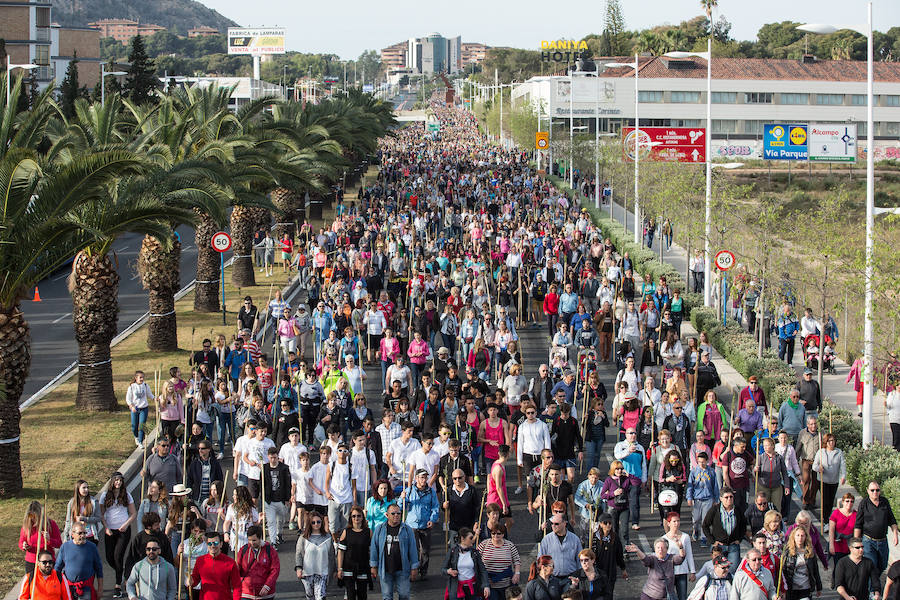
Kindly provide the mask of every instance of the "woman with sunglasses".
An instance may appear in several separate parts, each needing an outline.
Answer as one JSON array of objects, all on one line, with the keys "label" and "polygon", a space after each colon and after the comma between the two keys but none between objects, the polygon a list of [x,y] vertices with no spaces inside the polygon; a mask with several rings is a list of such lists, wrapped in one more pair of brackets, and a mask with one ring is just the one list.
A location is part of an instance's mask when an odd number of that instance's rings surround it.
[{"label": "woman with sunglasses", "polygon": [[517,546],[506,538],[507,530],[504,525],[497,523],[490,531],[490,536],[479,543],[478,548],[486,569],[490,587],[490,600],[505,600],[505,590],[513,585],[518,585],[521,562]]},{"label": "woman with sunglasses", "polygon": [[596,556],[592,550],[588,549],[584,549],[579,552],[578,557],[580,568],[573,574],[569,578],[571,583],[570,590],[580,590],[582,600],[599,600],[606,597],[607,590],[609,583],[605,573],[596,569],[595,564]]},{"label": "woman with sunglasses", "polygon": [[443,571],[448,577],[448,582],[444,597],[452,600],[463,598],[467,600],[472,600],[481,596],[488,599],[490,591],[490,586],[486,567],[480,553],[475,547],[475,535],[471,528],[463,527],[459,530],[458,542],[448,553],[443,566]]},{"label": "woman with sunglasses", "polygon": [[368,590],[369,556],[369,548],[371,540],[371,533],[367,525],[363,509],[355,505],[350,512],[350,524],[341,534],[337,547],[337,579],[342,582],[347,594],[347,600],[362,600],[366,598]]},{"label": "woman with sunglasses", "polygon": [[324,518],[321,513],[314,511],[308,516],[306,528],[298,538],[295,553],[296,576],[303,584],[307,600],[325,600],[327,584],[331,573],[336,570],[334,547],[332,537],[327,531],[324,524]]},{"label": "woman with sunglasses", "polygon": [[854,529],[856,518],[854,507],[855,498],[853,494],[848,492],[843,495],[837,507],[831,514],[829,518],[829,528],[828,532],[829,550],[833,560],[833,576],[838,562],[845,556],[849,555],[848,540],[854,536]]},{"label": "woman with sunglasses", "polygon": [[[600,493],[601,498],[606,501],[616,530],[623,538],[624,543],[630,542],[628,525],[631,518],[629,503],[630,488],[634,485],[640,485],[640,481],[633,482],[631,476],[627,474],[621,461],[615,459],[610,465],[609,471]],[[622,521],[624,514],[624,528]]]},{"label": "woman with sunglasses", "polygon": [[561,592],[559,580],[553,576],[554,562],[552,556],[548,555],[541,555],[532,565],[529,572],[529,580],[524,593],[524,600],[558,600],[561,596]]}]

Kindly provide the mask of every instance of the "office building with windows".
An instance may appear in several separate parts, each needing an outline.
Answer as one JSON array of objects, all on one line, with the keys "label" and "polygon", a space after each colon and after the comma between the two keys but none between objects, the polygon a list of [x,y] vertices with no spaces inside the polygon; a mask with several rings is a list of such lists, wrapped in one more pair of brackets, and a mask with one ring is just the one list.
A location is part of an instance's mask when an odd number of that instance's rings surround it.
[{"label": "office building with windows", "polygon": [[[866,62],[822,59],[806,56],[801,59],[762,59],[712,58],[712,152],[714,157],[762,158],[762,132],[765,123],[856,123],[860,148],[864,150],[866,142]],[[530,103],[541,111],[546,129],[547,118],[568,120],[574,114],[575,125],[585,125],[592,131],[599,111],[601,132],[615,132],[634,123],[634,70],[626,67],[608,68],[602,65],[609,62],[634,62],[634,57],[596,59],[597,71],[575,72],[570,76],[535,77],[513,88],[512,96],[515,103]],[[638,91],[640,126],[706,127],[707,63],[700,57],[678,58],[643,56],[639,59]],[[874,66],[874,117],[875,153],[878,158],[900,158],[900,63],[877,62]]]}]

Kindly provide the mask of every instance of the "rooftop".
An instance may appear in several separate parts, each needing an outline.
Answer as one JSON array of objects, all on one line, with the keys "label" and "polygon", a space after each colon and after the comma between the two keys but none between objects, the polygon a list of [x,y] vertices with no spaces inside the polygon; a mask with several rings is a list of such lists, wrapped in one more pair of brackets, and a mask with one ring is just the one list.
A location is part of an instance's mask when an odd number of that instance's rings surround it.
[{"label": "rooftop", "polygon": [[[845,82],[865,82],[867,66],[865,61],[837,60],[761,59],[731,58],[712,58],[712,78],[719,80],[785,80],[808,81],[815,80]],[[639,56],[639,78],[692,78],[701,79],[706,77],[707,61],[699,56],[679,59],[650,56]],[[900,63],[874,62],[874,80],[895,83],[900,82]],[[633,70],[626,66],[602,70],[602,77],[633,77]],[[608,62],[633,62],[635,57],[603,57],[595,59],[598,66]]]}]

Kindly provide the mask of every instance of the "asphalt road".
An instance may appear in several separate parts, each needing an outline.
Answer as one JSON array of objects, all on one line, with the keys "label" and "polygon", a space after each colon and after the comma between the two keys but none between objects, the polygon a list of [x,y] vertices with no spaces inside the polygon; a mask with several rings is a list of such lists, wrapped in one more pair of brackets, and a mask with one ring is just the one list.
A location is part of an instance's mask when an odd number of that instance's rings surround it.
[{"label": "asphalt road", "polygon": [[[32,363],[22,400],[26,400],[77,359],[77,348],[72,321],[72,300],[67,287],[67,281],[70,271],[70,265],[59,270],[38,284],[41,302],[25,301],[21,305],[31,329],[31,340]],[[122,331],[146,312],[148,308],[148,294],[142,287],[137,270],[137,260],[143,235],[132,234],[121,237],[114,245],[114,252],[118,259],[118,268],[120,276],[119,293],[120,312],[118,330]],[[182,239],[181,270],[181,282],[184,286],[195,278],[197,249],[194,243],[194,233],[192,228],[182,227],[177,230]]]}]

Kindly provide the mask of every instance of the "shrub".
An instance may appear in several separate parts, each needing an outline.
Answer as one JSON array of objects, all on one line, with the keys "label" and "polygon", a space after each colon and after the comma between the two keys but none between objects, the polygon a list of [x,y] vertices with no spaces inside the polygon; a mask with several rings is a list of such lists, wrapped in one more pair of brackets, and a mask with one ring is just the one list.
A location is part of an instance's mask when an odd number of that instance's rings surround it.
[{"label": "shrub", "polygon": [[882,494],[889,502],[896,519],[900,520],[900,477],[891,477],[882,483],[881,484]]},{"label": "shrub", "polygon": [[[876,441],[864,450],[860,445],[844,451],[847,464],[847,482],[859,492],[865,498],[868,483],[874,480],[884,487],[886,481],[900,473],[900,453],[896,452],[892,447],[883,445]],[[900,508],[900,484],[897,488],[897,500],[891,499],[892,505]]]}]

